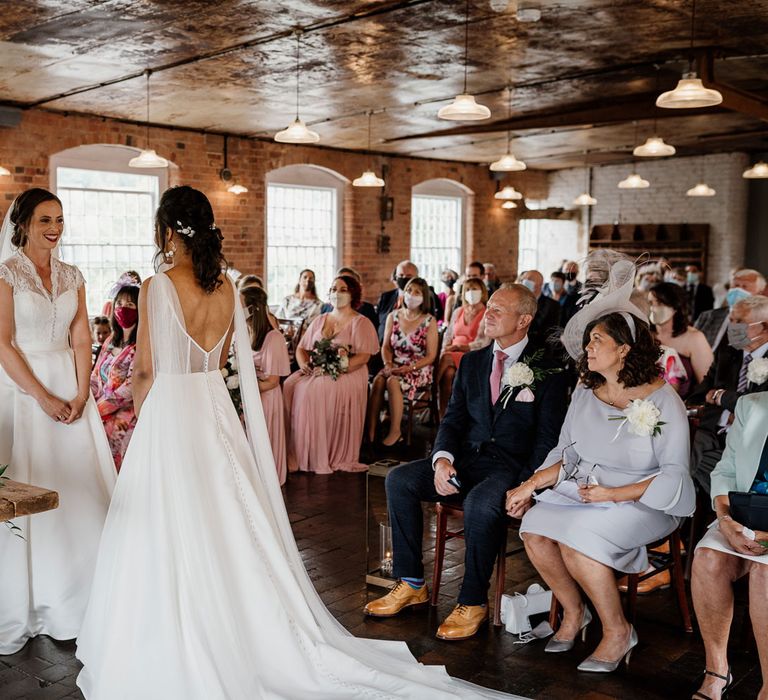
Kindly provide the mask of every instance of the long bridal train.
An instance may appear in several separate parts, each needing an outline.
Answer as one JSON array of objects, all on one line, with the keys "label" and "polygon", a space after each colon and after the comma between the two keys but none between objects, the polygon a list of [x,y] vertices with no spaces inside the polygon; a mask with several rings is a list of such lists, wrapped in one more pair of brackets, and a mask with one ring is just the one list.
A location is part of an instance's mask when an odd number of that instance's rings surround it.
[{"label": "long bridal train", "polygon": [[[276,475],[252,362],[238,363],[250,442],[246,439],[218,368],[225,340],[206,353],[185,331],[180,305],[172,280],[161,272],[153,278],[148,291],[149,320],[155,378],[125,458],[103,534],[92,596],[76,653],[85,665],[77,681],[88,700],[166,700],[342,698],[420,698],[425,699],[510,697],[450,678],[443,667],[421,666],[402,643],[354,638],[336,622],[320,600],[303,566],[290,527]],[[235,291],[235,340],[238,357],[252,357],[242,308]]]}]

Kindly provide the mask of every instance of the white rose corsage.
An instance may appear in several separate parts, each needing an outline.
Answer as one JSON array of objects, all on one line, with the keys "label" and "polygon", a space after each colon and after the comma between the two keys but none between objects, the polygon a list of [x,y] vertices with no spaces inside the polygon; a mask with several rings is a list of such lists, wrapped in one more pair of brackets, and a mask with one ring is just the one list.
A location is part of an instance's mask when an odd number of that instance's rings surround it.
[{"label": "white rose corsage", "polygon": [[660,421],[661,413],[660,409],[651,401],[646,399],[636,399],[631,401],[621,416],[612,416],[608,420],[621,421],[621,423],[614,438],[618,437],[619,432],[624,424],[628,424],[630,433],[644,437],[655,436],[661,434],[661,428],[666,422]]},{"label": "white rose corsage", "polygon": [[762,384],[768,380],[768,358],[763,357],[752,359],[747,368],[746,376],[748,381],[754,384],[758,385]]},{"label": "white rose corsage", "polygon": [[533,392],[534,384],[549,374],[560,372],[561,368],[546,368],[530,366],[542,357],[543,351],[539,350],[530,357],[524,358],[510,366],[504,373],[502,379],[502,388],[500,396],[502,407],[506,408],[515,390],[520,387],[524,388],[518,396],[518,400],[525,402],[531,402],[536,398]]}]

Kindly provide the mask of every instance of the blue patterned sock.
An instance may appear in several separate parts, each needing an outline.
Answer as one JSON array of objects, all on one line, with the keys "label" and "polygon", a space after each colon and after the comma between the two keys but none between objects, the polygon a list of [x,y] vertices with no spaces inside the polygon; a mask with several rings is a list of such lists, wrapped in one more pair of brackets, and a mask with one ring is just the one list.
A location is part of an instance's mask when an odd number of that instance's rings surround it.
[{"label": "blue patterned sock", "polygon": [[425,578],[402,577],[401,579],[414,589],[419,589],[425,585]]}]

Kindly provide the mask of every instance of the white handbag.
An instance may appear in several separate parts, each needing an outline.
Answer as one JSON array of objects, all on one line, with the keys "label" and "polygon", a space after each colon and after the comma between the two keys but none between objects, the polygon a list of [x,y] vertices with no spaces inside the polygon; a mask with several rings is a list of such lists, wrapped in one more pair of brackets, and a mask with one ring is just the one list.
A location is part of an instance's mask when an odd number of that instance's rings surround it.
[{"label": "white handbag", "polygon": [[549,612],[552,599],[552,592],[543,588],[538,582],[529,586],[525,594],[516,593],[512,595],[503,594],[501,604],[501,619],[507,631],[514,634],[521,634],[531,631],[530,617],[537,614]]}]

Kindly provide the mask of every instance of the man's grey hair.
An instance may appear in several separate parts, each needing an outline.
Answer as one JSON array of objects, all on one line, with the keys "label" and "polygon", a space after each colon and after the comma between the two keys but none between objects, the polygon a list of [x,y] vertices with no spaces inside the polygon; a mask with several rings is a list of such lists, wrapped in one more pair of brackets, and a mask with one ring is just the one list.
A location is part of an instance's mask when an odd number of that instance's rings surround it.
[{"label": "man's grey hair", "polygon": [[415,273],[417,277],[419,275],[418,266],[413,262],[409,260],[404,260],[400,262],[399,262],[397,266],[398,268],[406,265],[411,266],[415,269]]},{"label": "man's grey hair", "polygon": [[512,291],[516,293],[517,297],[517,311],[522,314],[527,314],[533,316],[537,313],[538,305],[537,300],[533,293],[525,286],[520,284],[505,282],[500,286],[499,291]]},{"label": "man's grey hair", "polygon": [[734,310],[738,308],[738,310],[744,313],[748,313],[749,317],[752,322],[768,322],[768,297],[757,295],[752,295],[737,302],[734,306]]},{"label": "man's grey hair", "polygon": [[732,276],[733,280],[737,280],[741,278],[752,277],[756,277],[757,279],[758,292],[762,292],[765,288],[767,283],[764,275],[755,269],[745,268],[737,271]]}]

